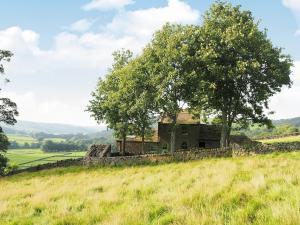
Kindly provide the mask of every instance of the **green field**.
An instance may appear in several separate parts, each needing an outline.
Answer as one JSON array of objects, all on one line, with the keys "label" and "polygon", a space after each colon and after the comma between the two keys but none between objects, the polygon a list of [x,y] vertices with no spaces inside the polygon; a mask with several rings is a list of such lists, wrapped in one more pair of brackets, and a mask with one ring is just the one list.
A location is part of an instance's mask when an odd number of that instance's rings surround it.
[{"label": "green field", "polygon": [[273,143],[288,142],[300,142],[300,135],[298,136],[292,136],[280,138],[272,139],[259,140],[260,142],[265,143]]},{"label": "green field", "polygon": [[85,155],[87,153],[85,152],[65,152],[45,153],[39,149],[16,149],[14,150],[8,150],[6,156],[7,156],[9,160],[9,164],[14,165],[18,165],[18,168],[25,168],[46,163],[53,162],[60,160],[75,158],[81,157]]},{"label": "green field", "polygon": [[22,144],[22,145],[26,143],[30,144],[33,143],[37,143],[38,141],[34,138],[30,136],[22,135],[15,135],[9,134],[8,136],[7,134],[9,141],[12,141],[10,142],[14,141],[18,143],[18,144]]},{"label": "green field", "polygon": [[190,162],[148,166],[91,168],[77,167],[63,168],[31,173],[25,173],[0,179],[0,224],[57,224],[107,224],[111,225],[176,224],[190,225],[199,224],[261,224],[265,225],[284,224],[299,224],[300,218],[300,152],[293,153],[264,155],[251,157],[220,159],[211,159]]},{"label": "green field", "polygon": [[[38,141],[38,140],[28,135],[21,135],[15,134],[17,135],[9,134],[7,135],[10,142],[14,141],[17,142],[17,143],[22,145],[26,143],[30,144],[35,143],[39,142]],[[45,138],[44,141],[50,140],[54,142],[62,142],[66,140],[62,138]]]}]

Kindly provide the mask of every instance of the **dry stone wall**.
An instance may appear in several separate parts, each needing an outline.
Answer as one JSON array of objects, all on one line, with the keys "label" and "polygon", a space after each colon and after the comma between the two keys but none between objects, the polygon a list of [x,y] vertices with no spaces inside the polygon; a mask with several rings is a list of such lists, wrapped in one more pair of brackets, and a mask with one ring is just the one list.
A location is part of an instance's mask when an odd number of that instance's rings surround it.
[{"label": "dry stone wall", "polygon": [[229,157],[246,156],[260,154],[264,154],[276,152],[283,152],[300,151],[300,142],[281,143],[269,144],[264,144],[257,142],[250,145],[243,145],[234,144],[229,148],[204,149],[194,148],[187,150],[181,150],[177,151],[172,154],[168,153],[160,154],[148,154],[144,155],[122,156],[108,157],[109,147],[100,146],[96,147],[95,146],[91,149],[96,149],[99,154],[91,155],[88,157],[77,159],[71,159],[59,161],[52,163],[45,164],[10,172],[8,175],[11,175],[23,172],[31,172],[48,169],[59,167],[75,166],[79,166],[83,165],[88,166],[114,166],[133,165],[137,165],[159,163],[164,163],[180,161],[184,161],[197,160],[207,158]]},{"label": "dry stone wall", "polygon": [[300,142],[291,142],[281,143],[263,144],[258,142],[252,145],[241,146],[236,144],[232,145],[232,148],[233,156],[244,156],[260,154],[267,154],[275,152],[283,152],[300,151]]},{"label": "dry stone wall", "polygon": [[42,165],[33,166],[28,168],[16,170],[10,172],[6,175],[8,176],[24,172],[34,172],[42,170],[50,169],[60,167],[78,166],[84,165],[83,164],[83,158],[79,158],[77,159],[73,159],[61,160],[54,163],[40,164]]},{"label": "dry stone wall", "polygon": [[112,166],[131,165],[147,164],[154,163],[164,163],[178,161],[187,161],[201,159],[205,158],[220,157],[232,157],[232,153],[231,148],[222,149],[218,148],[219,149],[195,149],[187,151],[188,150],[182,151],[177,151],[173,154],[148,154],[144,155],[126,156],[111,157],[97,158],[86,158],[84,161],[84,165],[89,165],[87,166],[96,165],[105,166],[110,165]]}]

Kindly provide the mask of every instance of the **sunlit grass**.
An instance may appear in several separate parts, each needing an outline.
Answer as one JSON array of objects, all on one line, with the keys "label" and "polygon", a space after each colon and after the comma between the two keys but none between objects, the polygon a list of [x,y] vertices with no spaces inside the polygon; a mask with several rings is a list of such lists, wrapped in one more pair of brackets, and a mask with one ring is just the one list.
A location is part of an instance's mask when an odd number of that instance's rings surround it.
[{"label": "sunlit grass", "polygon": [[270,139],[260,140],[260,142],[265,143],[273,143],[288,142],[300,142],[300,135],[298,136],[293,136],[278,138],[274,139]]},{"label": "sunlit grass", "polygon": [[50,170],[36,173],[25,173],[0,180],[0,224],[128,224],[132,225],[143,224],[272,224],[299,224],[300,218],[300,152],[295,153],[275,154],[260,156],[230,159],[213,159],[182,163],[176,163],[152,166],[89,168],[74,167]]},{"label": "sunlit grass", "polygon": [[14,141],[17,142],[17,143],[22,145],[26,143],[30,144],[39,142],[34,138],[28,135],[18,135],[8,134],[8,138],[10,142]]},{"label": "sunlit grass", "polygon": [[39,149],[15,149],[13,150],[8,150],[6,155],[9,160],[9,164],[12,165],[20,165],[20,168],[38,165],[56,161],[61,160],[82,157],[87,153],[83,151],[79,152],[60,152],[46,153]]}]

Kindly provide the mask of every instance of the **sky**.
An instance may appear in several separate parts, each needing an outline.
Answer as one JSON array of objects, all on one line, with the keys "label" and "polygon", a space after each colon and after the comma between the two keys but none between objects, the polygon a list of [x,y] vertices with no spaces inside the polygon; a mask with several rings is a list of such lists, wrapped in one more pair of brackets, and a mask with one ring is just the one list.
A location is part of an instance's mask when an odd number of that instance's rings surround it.
[{"label": "sky", "polygon": [[[129,0],[53,0],[49,1],[31,0],[11,0],[0,2],[0,49],[11,50],[15,54],[11,61],[5,65],[6,75],[12,82],[2,85],[1,97],[9,97],[18,104],[20,115],[18,119],[22,120],[92,126],[97,124],[85,110],[92,92],[95,88],[99,77],[103,77],[112,63],[111,52],[122,48],[131,49],[135,54],[139,54],[154,32],[167,22],[186,24],[201,24],[203,14],[214,1],[204,0],[157,0],[153,1]],[[294,61],[292,78],[294,85],[289,89],[285,88],[278,94],[271,99],[270,109],[274,111],[273,119],[288,118],[300,116],[300,0],[270,0],[266,1],[258,0],[231,0],[230,2],[235,5],[240,4],[243,9],[252,11],[256,20],[260,22],[260,28],[268,30],[268,36],[277,47],[282,47],[285,53],[291,55]]]}]

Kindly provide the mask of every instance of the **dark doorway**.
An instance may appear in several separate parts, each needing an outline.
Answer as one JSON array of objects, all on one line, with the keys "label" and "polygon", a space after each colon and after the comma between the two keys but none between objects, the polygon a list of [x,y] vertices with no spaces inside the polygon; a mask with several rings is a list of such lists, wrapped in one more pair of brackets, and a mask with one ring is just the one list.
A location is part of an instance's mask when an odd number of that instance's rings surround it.
[{"label": "dark doorway", "polygon": [[199,141],[199,148],[205,148],[205,142],[201,141]]}]

